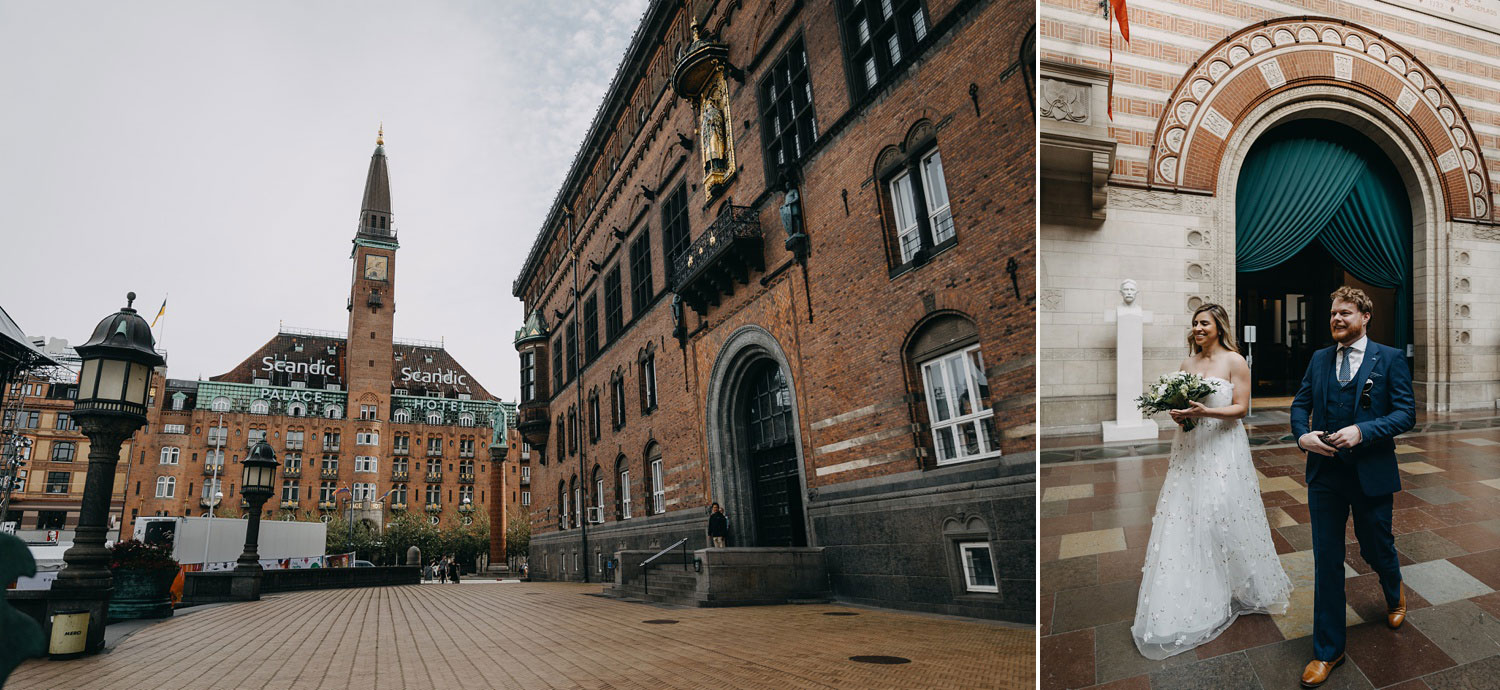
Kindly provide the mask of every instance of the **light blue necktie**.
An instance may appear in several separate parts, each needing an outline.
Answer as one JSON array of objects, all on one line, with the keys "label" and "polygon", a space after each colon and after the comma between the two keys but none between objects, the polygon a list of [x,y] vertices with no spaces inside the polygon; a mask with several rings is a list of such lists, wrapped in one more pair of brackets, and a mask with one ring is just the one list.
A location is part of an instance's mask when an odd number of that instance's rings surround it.
[{"label": "light blue necktie", "polygon": [[1338,378],[1341,386],[1346,386],[1351,382],[1352,378],[1349,366],[1349,358],[1352,347],[1348,346],[1341,347],[1341,359],[1338,371]]}]

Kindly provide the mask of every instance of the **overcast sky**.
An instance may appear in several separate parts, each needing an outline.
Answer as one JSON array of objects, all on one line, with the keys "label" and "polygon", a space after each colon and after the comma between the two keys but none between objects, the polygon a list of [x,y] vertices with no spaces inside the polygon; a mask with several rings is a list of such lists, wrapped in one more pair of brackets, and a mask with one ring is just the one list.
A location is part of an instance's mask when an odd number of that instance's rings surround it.
[{"label": "overcast sky", "polygon": [[384,121],[395,217],[402,247],[398,253],[396,337],[445,340],[449,350],[492,394],[514,401],[519,381],[512,339],[524,316],[510,286],[645,8],[646,0],[415,2],[0,2],[0,303],[28,334],[67,338],[75,346],[133,290],[148,320],[169,293],[168,313],[155,331],[174,378],[204,378],[226,372],[277,332],[278,325],[345,331],[351,266],[349,255],[377,125]]}]

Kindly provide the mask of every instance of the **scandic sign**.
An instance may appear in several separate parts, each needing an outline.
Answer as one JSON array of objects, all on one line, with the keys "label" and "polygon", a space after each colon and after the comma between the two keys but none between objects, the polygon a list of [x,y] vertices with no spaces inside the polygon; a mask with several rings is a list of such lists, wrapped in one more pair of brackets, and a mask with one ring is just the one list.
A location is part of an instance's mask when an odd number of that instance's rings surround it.
[{"label": "scandic sign", "polygon": [[276,360],[271,356],[265,356],[262,361],[264,371],[270,371],[332,376],[336,375],[336,364],[330,364],[321,359],[314,362],[294,362],[283,360]]},{"label": "scandic sign", "polygon": [[439,383],[453,385],[467,385],[467,376],[450,369],[444,369],[433,372],[426,372],[406,367],[401,369],[401,381],[412,381],[426,384]]}]

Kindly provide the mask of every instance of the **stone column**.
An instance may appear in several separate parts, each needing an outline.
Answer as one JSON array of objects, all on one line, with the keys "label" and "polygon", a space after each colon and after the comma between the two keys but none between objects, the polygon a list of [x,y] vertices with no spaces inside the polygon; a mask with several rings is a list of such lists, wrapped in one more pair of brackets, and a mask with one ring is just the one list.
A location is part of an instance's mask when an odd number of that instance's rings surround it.
[{"label": "stone column", "polygon": [[507,447],[501,443],[492,443],[489,447],[490,458],[492,465],[490,483],[490,500],[488,508],[490,528],[489,561],[488,572],[508,572],[508,560],[506,556],[506,537],[507,519],[505,507],[508,499],[505,472],[505,461],[507,453]]}]

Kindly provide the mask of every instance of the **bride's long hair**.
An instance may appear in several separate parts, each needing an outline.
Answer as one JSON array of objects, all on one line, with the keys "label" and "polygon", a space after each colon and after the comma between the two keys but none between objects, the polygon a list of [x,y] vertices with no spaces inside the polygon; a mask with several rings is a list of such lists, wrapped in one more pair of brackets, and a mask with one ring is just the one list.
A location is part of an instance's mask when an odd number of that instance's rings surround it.
[{"label": "bride's long hair", "polygon": [[1190,320],[1190,328],[1187,338],[1190,354],[1197,355],[1201,350],[1194,341],[1191,329],[1191,324],[1195,322],[1198,315],[1205,312],[1209,313],[1218,333],[1218,340],[1221,346],[1231,352],[1238,352],[1238,348],[1226,310],[1218,304],[1209,303],[1201,306],[1194,311]]}]

